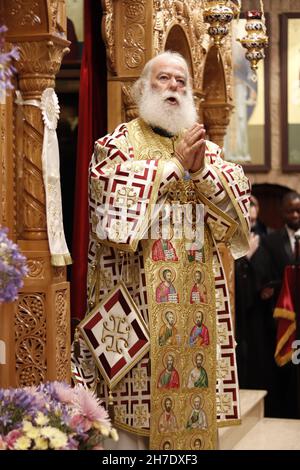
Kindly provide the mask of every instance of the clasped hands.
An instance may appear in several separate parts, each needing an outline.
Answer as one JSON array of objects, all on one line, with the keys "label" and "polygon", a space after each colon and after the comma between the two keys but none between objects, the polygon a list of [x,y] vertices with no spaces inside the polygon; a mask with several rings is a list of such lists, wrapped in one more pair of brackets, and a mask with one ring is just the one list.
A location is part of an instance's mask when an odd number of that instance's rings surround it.
[{"label": "clasped hands", "polygon": [[180,140],[175,149],[175,156],[179,161],[182,165],[184,169],[189,171],[192,173],[199,171],[204,165],[205,150],[206,146],[205,139],[206,132],[204,128],[203,124],[195,123],[189,130],[188,129],[181,140]]}]

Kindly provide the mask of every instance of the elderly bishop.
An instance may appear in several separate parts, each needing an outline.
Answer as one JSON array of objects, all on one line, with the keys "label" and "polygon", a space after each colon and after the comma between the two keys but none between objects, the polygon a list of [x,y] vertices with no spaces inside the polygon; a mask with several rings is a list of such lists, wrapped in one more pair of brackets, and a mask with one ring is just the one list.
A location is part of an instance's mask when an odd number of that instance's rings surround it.
[{"label": "elderly bishop", "polygon": [[[122,123],[111,133],[96,141],[90,167],[90,242],[88,255],[89,271],[89,304],[96,305],[106,297],[122,279],[132,300],[137,307],[149,330],[150,348],[132,367],[128,366],[122,380],[110,391],[98,370],[98,393],[107,403],[111,394],[114,406],[115,425],[119,430],[120,438],[117,449],[158,449],[165,438],[172,441],[175,449],[189,449],[196,438],[201,440],[203,449],[215,449],[217,444],[217,426],[239,421],[239,395],[229,297],[224,269],[218,248],[219,243],[225,243],[235,259],[246,254],[248,250],[248,214],[250,187],[240,165],[226,162],[219,147],[207,139],[204,127],[198,120],[192,90],[190,73],[185,59],[177,53],[166,51],[149,60],[132,90],[139,110],[139,117],[127,123]],[[189,373],[196,353],[201,353],[205,360],[208,386],[201,390],[202,409],[207,418],[207,426],[197,427],[187,426],[195,397],[195,389],[187,386]],[[195,247],[195,241],[178,229],[178,209],[184,214],[186,204],[192,207],[186,220],[194,228],[203,222],[202,239],[198,243],[205,256],[189,258],[190,247]],[[154,233],[162,234],[162,230],[151,230],[153,226],[166,220],[167,213],[171,228],[168,238],[174,250],[163,257],[153,258]],[[210,341],[204,348],[200,343],[190,348],[189,336],[194,324],[193,319],[200,304],[204,313]],[[161,373],[166,367],[166,360],[171,354],[178,374],[178,386],[169,389],[159,386]],[[190,294],[194,284],[194,276],[197,271],[203,273],[209,302],[190,303]],[[164,324],[165,313],[172,310],[176,317],[176,339],[173,343],[160,341],[159,333]],[[170,397],[177,424],[166,434],[159,424],[166,397]],[[157,289],[164,280],[165,271],[169,272],[174,291],[160,302],[156,294]],[[203,207],[203,221],[195,216],[197,205]],[[84,370],[85,362],[76,364]],[[217,368],[222,362],[222,374]],[[126,357],[132,353],[127,349]]]}]

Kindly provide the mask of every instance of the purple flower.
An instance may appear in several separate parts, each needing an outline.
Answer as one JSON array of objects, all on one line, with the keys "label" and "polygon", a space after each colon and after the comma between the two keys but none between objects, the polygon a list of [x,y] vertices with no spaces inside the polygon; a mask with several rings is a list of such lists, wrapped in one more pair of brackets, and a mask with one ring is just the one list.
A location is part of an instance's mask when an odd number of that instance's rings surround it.
[{"label": "purple flower", "polygon": [[19,50],[15,47],[6,53],[4,50],[4,44],[5,40],[4,38],[4,34],[7,30],[7,27],[3,24],[0,28],[0,96],[8,90],[14,89],[11,81],[11,79],[16,70],[11,63],[12,60],[19,60]]},{"label": "purple flower", "polygon": [[75,439],[71,437],[68,440],[68,442],[66,448],[63,450],[78,450],[79,443],[78,440]]},{"label": "purple flower", "polygon": [[12,417],[8,410],[7,409],[0,417],[0,428],[1,426],[5,427],[9,425],[12,421]]},{"label": "purple flower", "polygon": [[27,274],[28,270],[26,263],[26,258],[21,254],[17,245],[7,238],[7,228],[0,228],[0,303],[13,301],[17,299],[19,289],[23,286],[23,277]]},{"label": "purple flower", "polygon": [[[93,412],[89,418],[78,413],[78,387],[72,388],[68,384],[56,382],[49,382],[35,387],[27,387],[16,389],[0,389],[0,450],[13,450],[17,449],[40,450],[58,448],[65,450],[78,450],[103,449],[103,440],[107,435],[102,432],[98,417],[106,413],[99,402],[91,392],[86,391],[86,395],[80,389],[84,406],[88,403],[87,408]],[[92,408],[89,400],[93,402]],[[87,396],[90,392],[91,398]],[[110,421],[107,425],[111,427]]]}]

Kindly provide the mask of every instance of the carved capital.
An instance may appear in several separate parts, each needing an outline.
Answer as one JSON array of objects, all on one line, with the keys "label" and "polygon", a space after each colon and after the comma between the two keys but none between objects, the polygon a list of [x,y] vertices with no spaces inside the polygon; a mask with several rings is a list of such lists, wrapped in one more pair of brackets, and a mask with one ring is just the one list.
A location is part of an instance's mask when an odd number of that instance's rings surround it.
[{"label": "carved capital", "polygon": [[127,122],[131,120],[136,118],[138,115],[138,111],[137,106],[132,97],[131,92],[132,84],[124,84],[122,87],[122,100],[125,113],[125,121]]},{"label": "carved capital", "polygon": [[202,105],[203,112],[205,119],[206,124],[210,127],[214,125],[219,126],[227,126],[229,123],[231,113],[233,109],[233,105],[226,103],[205,103],[205,101]]},{"label": "carved capital", "polygon": [[60,68],[62,59],[65,53],[69,51],[67,46],[69,42],[63,41],[52,40],[53,38],[45,41],[29,42],[17,42],[16,44],[20,51],[20,60],[16,62],[16,66],[19,76],[19,87],[24,98],[29,99],[36,99],[40,97],[44,89],[48,87],[54,87],[55,83],[55,77]]},{"label": "carved capital", "polygon": [[226,132],[230,119],[230,117],[233,107],[231,104],[225,103],[204,103],[202,106],[204,121],[207,131],[211,140],[217,144],[222,147],[224,143],[224,139]]}]

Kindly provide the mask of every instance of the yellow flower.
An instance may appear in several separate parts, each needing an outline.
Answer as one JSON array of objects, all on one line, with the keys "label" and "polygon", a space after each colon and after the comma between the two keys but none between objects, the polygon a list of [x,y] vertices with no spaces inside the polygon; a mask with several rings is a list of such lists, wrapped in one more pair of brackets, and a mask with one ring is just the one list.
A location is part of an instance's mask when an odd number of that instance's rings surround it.
[{"label": "yellow flower", "polygon": [[25,433],[26,431],[26,433],[32,429],[33,427],[31,422],[25,419],[24,421],[23,419],[23,429]]},{"label": "yellow flower", "polygon": [[68,440],[66,434],[59,430],[58,429],[56,435],[51,438],[53,439],[50,439],[50,443],[53,448],[55,449],[59,449],[64,448],[67,444]]},{"label": "yellow flower", "polygon": [[96,420],[92,423],[94,428],[100,431],[100,432],[103,436],[108,437],[110,433],[110,427],[103,424]]},{"label": "yellow flower", "polygon": [[101,433],[103,436],[108,437],[110,433],[110,429],[109,427],[102,424],[100,424],[99,428]]},{"label": "yellow flower", "polygon": [[19,437],[15,442],[14,447],[15,450],[27,450],[30,448],[31,444],[31,440],[30,438],[26,436],[21,436],[23,437]]},{"label": "yellow flower", "polygon": [[49,421],[48,417],[43,414],[43,413],[39,411],[37,414],[37,417],[35,419],[36,424],[40,426],[45,426]]},{"label": "yellow flower", "polygon": [[0,451],[2,450],[6,450],[7,448],[7,444],[0,435]]},{"label": "yellow flower", "polygon": [[25,431],[26,436],[28,436],[30,438],[35,440],[36,439],[40,436],[40,429],[38,428],[31,427],[33,428],[31,429],[26,432]]},{"label": "yellow flower", "polygon": [[117,442],[119,438],[117,430],[114,428],[112,428],[110,433],[111,437],[113,440],[113,441]]},{"label": "yellow flower", "polygon": [[51,426],[46,426],[41,429],[41,435],[46,438],[50,438],[49,439],[53,436],[56,429]]},{"label": "yellow flower", "polygon": [[44,437],[49,439],[50,443],[50,447],[54,449],[60,449],[66,446],[68,440],[66,434],[63,433],[63,432],[56,428],[49,426],[47,426],[41,429],[41,435]]},{"label": "yellow flower", "polygon": [[34,450],[44,450],[48,449],[48,444],[47,440],[41,437],[39,437],[35,439],[35,443]]},{"label": "yellow flower", "polygon": [[36,439],[40,434],[40,429],[33,426],[32,423],[26,420],[23,420],[23,430],[26,436],[32,439]]},{"label": "yellow flower", "polygon": [[101,430],[102,424],[98,421],[94,420],[92,424],[95,429],[100,430]]}]

